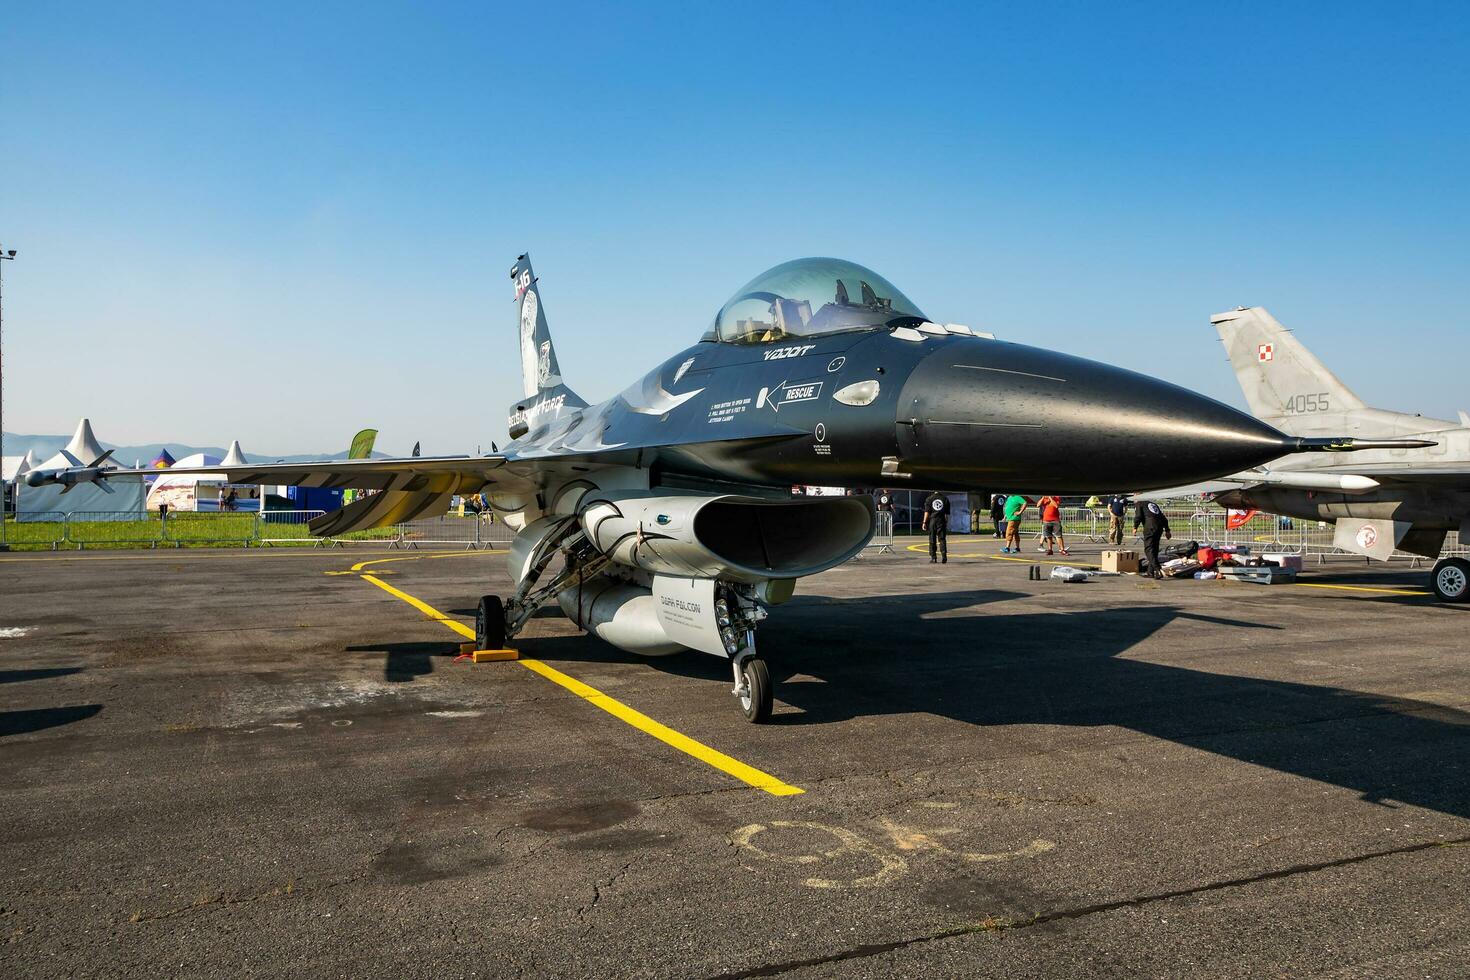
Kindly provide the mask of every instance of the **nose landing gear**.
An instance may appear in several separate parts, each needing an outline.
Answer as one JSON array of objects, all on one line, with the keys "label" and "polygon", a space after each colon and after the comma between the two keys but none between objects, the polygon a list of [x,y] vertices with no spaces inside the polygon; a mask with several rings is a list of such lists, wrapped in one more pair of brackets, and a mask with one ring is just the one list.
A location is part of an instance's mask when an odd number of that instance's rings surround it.
[{"label": "nose landing gear", "polygon": [[475,636],[476,648],[480,650],[494,650],[504,648],[507,638],[505,607],[500,597],[493,595],[481,596],[477,609],[475,624]]},{"label": "nose landing gear", "polygon": [[769,720],[773,705],[773,688],[768,667],[765,661],[752,651],[732,660],[735,686],[732,692],[737,699],[747,720],[752,723],[761,723]]}]

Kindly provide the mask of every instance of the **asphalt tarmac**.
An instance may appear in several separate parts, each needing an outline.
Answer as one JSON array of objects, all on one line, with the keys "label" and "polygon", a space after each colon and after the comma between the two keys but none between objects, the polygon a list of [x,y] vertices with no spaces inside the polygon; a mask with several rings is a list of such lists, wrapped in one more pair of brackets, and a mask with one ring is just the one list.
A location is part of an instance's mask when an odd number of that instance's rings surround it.
[{"label": "asphalt tarmac", "polygon": [[460,637],[421,606],[468,623],[479,592],[508,590],[503,555],[348,551],[95,553],[0,556],[0,920],[3,974],[15,977],[498,977],[1319,976],[1462,975],[1470,970],[1470,641],[1470,607],[1444,607],[1424,593],[1424,572],[1334,562],[1294,586],[1107,578],[1080,584],[1027,580],[1028,563],[997,560],[994,540],[955,539],[947,566],[900,548],[805,581],[759,636],[778,686],[775,724],[749,726],[736,710],[726,665],[700,653],[644,661],[577,634],[560,614],[536,619],[517,645],[531,662],[455,664]]}]

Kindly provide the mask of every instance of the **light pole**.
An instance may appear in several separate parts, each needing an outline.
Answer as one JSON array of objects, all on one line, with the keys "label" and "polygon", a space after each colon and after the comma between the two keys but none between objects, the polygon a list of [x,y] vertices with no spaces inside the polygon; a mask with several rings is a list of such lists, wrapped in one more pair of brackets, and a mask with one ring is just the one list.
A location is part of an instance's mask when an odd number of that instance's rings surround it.
[{"label": "light pole", "polygon": [[[3,414],[3,261],[14,260],[17,254],[15,249],[5,250],[0,247],[0,461],[4,456],[3,435],[4,431]],[[0,476],[0,552],[8,552],[8,512],[5,502],[4,479]]]}]

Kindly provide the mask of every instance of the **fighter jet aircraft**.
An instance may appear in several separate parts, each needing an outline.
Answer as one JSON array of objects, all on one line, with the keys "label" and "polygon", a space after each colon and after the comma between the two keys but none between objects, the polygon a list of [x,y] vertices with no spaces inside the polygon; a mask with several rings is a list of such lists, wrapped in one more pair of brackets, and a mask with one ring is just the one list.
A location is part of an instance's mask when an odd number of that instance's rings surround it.
[{"label": "fighter jet aircraft", "polygon": [[[363,488],[377,492],[310,523],[312,533],[328,536],[444,512],[452,495],[480,493],[518,532],[508,552],[514,594],[481,598],[475,631],[481,647],[499,647],[519,632],[538,608],[555,601],[572,621],[621,649],[654,656],[691,648],[731,661],[734,693],[749,721],[764,721],[772,707],[772,683],[754,642],[758,623],[793,594],[796,580],[834,567],[860,553],[873,533],[870,497],[792,497],[792,485],[858,486],[906,484],[927,489],[1074,492],[1109,486],[1167,486],[1230,473],[1294,452],[1362,448],[1348,440],[1292,437],[1223,404],[1149,377],[1071,356],[981,337],[964,326],[937,323],[883,277],[852,262],[817,257],[777,265],[737,290],[695,344],[667,359],[614,397],[591,406],[567,385],[560,368],[531,261],[523,254],[510,271],[517,306],[523,393],[508,415],[512,443],[493,455],[336,461],[228,467],[229,481]],[[90,468],[35,476],[32,484],[118,477]]]},{"label": "fighter jet aircraft", "polygon": [[[1334,546],[1384,560],[1396,550],[1438,559],[1448,532],[1457,532],[1461,544],[1470,545],[1470,415],[1461,410],[1458,422],[1370,408],[1263,307],[1218,313],[1210,318],[1223,341],[1249,407],[1256,417],[1290,434],[1307,437],[1339,432],[1361,439],[1407,439],[1420,443],[1373,450],[1347,460],[1329,456],[1295,457],[1223,479],[1230,487],[1214,495],[1222,506],[1335,523]],[[1451,556],[1438,561],[1429,575],[1432,588],[1441,601],[1470,601],[1470,560]]]}]

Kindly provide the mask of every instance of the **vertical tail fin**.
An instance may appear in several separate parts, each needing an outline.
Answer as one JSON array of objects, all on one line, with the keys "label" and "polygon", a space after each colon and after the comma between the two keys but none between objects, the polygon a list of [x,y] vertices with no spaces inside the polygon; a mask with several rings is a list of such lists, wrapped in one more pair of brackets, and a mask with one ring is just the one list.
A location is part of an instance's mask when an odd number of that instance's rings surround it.
[{"label": "vertical tail fin", "polygon": [[553,389],[565,389],[543,306],[541,302],[537,280],[533,273],[528,254],[520,255],[511,271],[517,300],[523,393],[528,398]]},{"label": "vertical tail fin", "polygon": [[527,253],[519,256],[511,271],[518,311],[519,340],[524,397],[510,409],[509,426],[512,438],[516,438],[568,411],[586,407],[587,403],[564,384],[539,293],[539,287]]},{"label": "vertical tail fin", "polygon": [[1366,409],[1365,403],[1265,309],[1253,306],[1211,316],[1223,343],[1252,414],[1294,436],[1312,434],[1324,424],[1331,427],[1346,413]]}]

